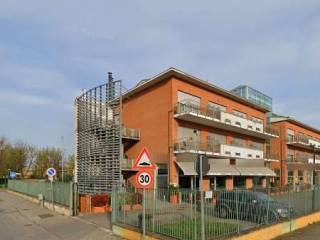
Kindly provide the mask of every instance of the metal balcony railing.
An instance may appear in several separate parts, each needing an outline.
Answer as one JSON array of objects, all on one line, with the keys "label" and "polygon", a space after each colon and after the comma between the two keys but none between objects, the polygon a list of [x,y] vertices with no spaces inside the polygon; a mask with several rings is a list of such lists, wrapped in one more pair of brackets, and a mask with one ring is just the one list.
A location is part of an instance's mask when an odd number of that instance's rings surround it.
[{"label": "metal balcony railing", "polygon": [[309,147],[312,147],[314,144],[317,149],[319,149],[320,147],[320,142],[316,139],[307,137],[303,135],[292,135],[287,137],[287,143],[290,144],[297,143],[305,145]]},{"label": "metal balcony railing", "polygon": [[215,141],[201,141],[185,138],[176,141],[174,145],[174,151],[179,152],[193,151],[195,152],[200,151],[213,153],[219,155],[225,155],[225,154],[222,150],[221,146],[228,146],[241,148],[249,150],[248,151],[248,153],[253,150],[255,151],[259,151],[263,152],[263,155],[265,159],[271,159],[278,160],[279,158],[279,154],[275,153],[270,153],[269,151],[265,151],[256,146],[252,145],[240,146],[239,144],[235,143],[228,144],[224,143],[219,143]]},{"label": "metal balcony railing", "polygon": [[122,126],[122,137],[125,138],[134,139],[139,140],[140,138],[140,130],[131,128],[128,128],[124,126]]},{"label": "metal balcony railing", "polygon": [[[244,117],[234,113],[230,112],[226,112],[219,109],[213,109],[207,106],[201,106],[193,104],[186,104],[178,102],[175,106],[174,109],[174,114],[181,114],[186,113],[184,114],[192,113],[197,115],[202,116],[213,118],[219,120],[223,123],[228,124],[228,120],[222,121],[222,115],[228,114],[229,115],[239,119],[244,119],[244,120],[252,122],[252,123],[251,127],[255,124],[261,124],[264,128],[259,130],[248,127],[247,129],[253,131],[261,132],[267,134],[271,134],[277,136],[279,136],[279,130],[277,127],[270,125],[263,125],[260,121],[259,123],[256,119],[249,117]],[[235,124],[238,124],[240,128],[241,126],[241,121],[236,121]]]},{"label": "metal balcony railing", "polygon": [[[292,157],[288,157],[287,160],[288,163],[309,163],[309,162],[311,158],[313,162],[313,156],[303,155],[296,155]],[[319,160],[320,159],[317,155],[316,160]]]},{"label": "metal balcony railing", "polygon": [[132,169],[134,164],[134,159],[130,159],[124,158],[121,160],[121,169]]}]

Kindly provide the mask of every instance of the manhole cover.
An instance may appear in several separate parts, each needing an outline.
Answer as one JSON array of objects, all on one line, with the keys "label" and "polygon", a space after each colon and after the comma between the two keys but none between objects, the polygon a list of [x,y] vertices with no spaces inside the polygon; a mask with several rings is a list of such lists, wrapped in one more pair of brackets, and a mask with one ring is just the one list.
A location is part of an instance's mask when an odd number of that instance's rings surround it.
[{"label": "manhole cover", "polygon": [[49,218],[55,216],[51,214],[40,214],[42,215],[37,215],[42,219]]}]

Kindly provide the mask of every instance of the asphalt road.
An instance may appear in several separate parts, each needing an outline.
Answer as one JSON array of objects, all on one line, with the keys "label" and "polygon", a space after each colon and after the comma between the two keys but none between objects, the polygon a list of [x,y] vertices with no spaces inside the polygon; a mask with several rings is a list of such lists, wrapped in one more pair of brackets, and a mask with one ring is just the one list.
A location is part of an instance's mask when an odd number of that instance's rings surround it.
[{"label": "asphalt road", "polygon": [[93,223],[82,218],[64,216],[43,208],[36,204],[0,189],[0,240],[19,240],[21,239],[26,240],[30,239],[35,240],[59,240],[63,239],[68,240],[78,239],[85,240],[101,240],[105,239],[112,240],[116,240],[121,239],[111,234],[110,230],[94,224]]},{"label": "asphalt road", "polygon": [[305,228],[289,233],[277,238],[273,240],[316,240],[320,239],[320,223],[315,223],[317,224],[313,224]]}]

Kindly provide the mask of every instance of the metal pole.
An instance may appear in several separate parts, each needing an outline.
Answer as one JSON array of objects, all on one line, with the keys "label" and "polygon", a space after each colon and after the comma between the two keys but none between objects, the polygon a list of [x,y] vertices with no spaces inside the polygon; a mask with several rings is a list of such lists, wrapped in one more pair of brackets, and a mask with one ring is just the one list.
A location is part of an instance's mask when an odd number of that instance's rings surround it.
[{"label": "metal pole", "polygon": [[312,209],[314,212],[315,208],[315,189],[316,181],[315,177],[316,173],[315,171],[316,167],[315,165],[316,161],[316,152],[315,145],[313,145],[313,169],[312,184],[313,185],[312,188]]},{"label": "metal pole", "polygon": [[194,240],[198,239],[197,238],[197,202],[196,198],[197,194],[196,181],[196,174],[194,177],[194,186],[193,191],[194,189],[194,194],[193,198],[194,204],[193,203],[194,207]]},{"label": "metal pole", "polygon": [[146,213],[146,191],[144,187],[143,189],[143,217],[142,221],[143,235],[143,239],[145,239],[146,235],[146,221],[145,217]]},{"label": "metal pole", "polygon": [[62,175],[62,182],[64,182],[64,136],[61,136],[62,144],[62,157],[61,161]]},{"label": "metal pole", "polygon": [[203,175],[202,170],[203,172],[203,166],[202,162],[203,158],[203,155],[200,155],[200,184],[199,189],[200,187],[201,204],[201,239],[204,240],[205,240],[205,233],[204,216],[204,199],[203,192],[204,194],[203,183]]},{"label": "metal pole", "polygon": [[53,184],[53,180],[49,181],[51,182],[51,188],[52,192],[51,190],[52,196],[51,194],[52,198],[52,208],[54,211],[54,195]]}]

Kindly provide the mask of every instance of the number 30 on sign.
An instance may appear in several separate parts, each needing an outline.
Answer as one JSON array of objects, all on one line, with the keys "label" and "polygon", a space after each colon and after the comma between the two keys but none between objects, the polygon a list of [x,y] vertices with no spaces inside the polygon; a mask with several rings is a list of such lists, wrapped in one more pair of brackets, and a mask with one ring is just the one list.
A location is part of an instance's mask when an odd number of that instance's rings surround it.
[{"label": "number 30 on sign", "polygon": [[153,186],[154,178],[154,174],[152,172],[146,171],[140,171],[136,176],[136,178],[138,185],[139,188],[152,188]]}]

